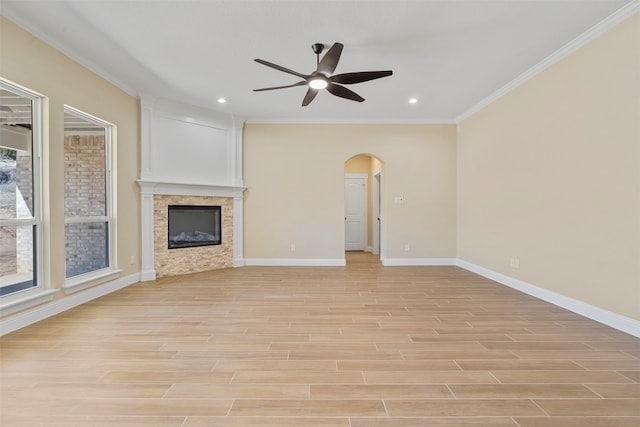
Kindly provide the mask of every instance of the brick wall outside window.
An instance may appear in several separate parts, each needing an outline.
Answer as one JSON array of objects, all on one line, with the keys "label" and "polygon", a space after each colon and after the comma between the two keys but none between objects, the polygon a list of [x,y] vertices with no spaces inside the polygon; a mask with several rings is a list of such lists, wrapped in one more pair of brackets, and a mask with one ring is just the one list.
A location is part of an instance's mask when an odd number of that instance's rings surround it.
[{"label": "brick wall outside window", "polygon": [[[94,135],[70,135],[65,137],[65,218],[75,217],[106,216],[106,185],[105,145],[104,136]],[[104,221],[78,224],[67,224],[65,228],[65,241],[67,277],[107,267],[107,235]]]}]

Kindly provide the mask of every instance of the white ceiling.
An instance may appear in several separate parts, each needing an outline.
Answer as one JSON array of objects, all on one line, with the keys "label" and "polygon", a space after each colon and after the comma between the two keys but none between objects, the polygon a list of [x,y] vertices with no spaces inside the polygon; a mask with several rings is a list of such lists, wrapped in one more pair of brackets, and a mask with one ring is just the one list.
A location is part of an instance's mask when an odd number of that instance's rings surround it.
[{"label": "white ceiling", "polygon": [[[451,122],[622,8],[636,7],[638,0],[386,0],[365,1],[307,0],[161,0],[84,0],[50,1],[0,0],[0,13],[134,95],[146,93],[237,115],[255,121],[426,122]],[[252,59],[260,58],[306,74],[316,69],[316,58],[310,46],[315,42],[325,43],[342,42],[345,46],[336,73],[393,69],[393,76],[348,86],[367,100],[362,103],[345,100],[323,91],[308,107],[300,107],[307,88],[299,87],[267,92],[252,92],[256,88],[293,84],[300,78],[258,64]],[[408,105],[409,97],[418,97],[419,103]],[[228,98],[228,104],[216,103],[218,97]]]}]

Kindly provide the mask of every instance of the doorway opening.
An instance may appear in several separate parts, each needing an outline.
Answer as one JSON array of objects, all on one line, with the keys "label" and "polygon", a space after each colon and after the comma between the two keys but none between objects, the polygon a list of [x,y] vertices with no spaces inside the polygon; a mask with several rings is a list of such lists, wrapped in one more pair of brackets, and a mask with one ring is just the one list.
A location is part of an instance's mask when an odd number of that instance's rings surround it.
[{"label": "doorway opening", "polygon": [[344,192],[345,250],[347,263],[354,258],[354,254],[360,252],[372,255],[379,261],[382,257],[382,205],[381,201],[382,181],[382,161],[376,157],[368,154],[359,154],[348,159],[344,166]]}]

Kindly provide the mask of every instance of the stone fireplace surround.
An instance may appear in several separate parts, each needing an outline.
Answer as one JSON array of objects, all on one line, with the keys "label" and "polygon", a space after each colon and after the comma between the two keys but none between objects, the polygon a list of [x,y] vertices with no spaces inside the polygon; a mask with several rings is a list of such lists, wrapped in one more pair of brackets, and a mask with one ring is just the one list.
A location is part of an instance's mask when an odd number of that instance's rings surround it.
[{"label": "stone fireplace surround", "polygon": [[[244,187],[151,182],[139,180],[141,200],[142,241],[141,256],[141,277],[143,281],[154,280],[159,277],[198,272],[219,268],[244,266],[242,240],[242,195]],[[169,204],[202,205],[218,204],[222,206],[222,245],[168,250],[167,245],[167,209]]]},{"label": "stone fireplace surround", "polygon": [[[157,277],[162,277],[229,267],[233,267],[233,198],[198,196],[154,195],[154,263]],[[220,245],[211,245],[170,249],[168,243],[168,205],[198,205],[202,206],[213,205],[221,205],[221,230],[222,240]]]}]

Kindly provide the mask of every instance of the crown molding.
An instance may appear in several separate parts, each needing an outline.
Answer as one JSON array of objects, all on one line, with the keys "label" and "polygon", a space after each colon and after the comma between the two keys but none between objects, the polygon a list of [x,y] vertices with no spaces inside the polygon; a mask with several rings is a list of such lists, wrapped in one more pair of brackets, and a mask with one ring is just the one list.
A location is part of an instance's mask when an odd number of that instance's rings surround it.
[{"label": "crown molding", "polygon": [[[14,10],[9,2],[2,5],[0,14],[20,27],[35,36],[40,40],[91,71],[131,96],[137,98],[139,93],[131,86],[117,78],[94,62],[85,58],[73,49],[70,49],[63,44],[56,41],[54,37],[40,25],[23,18],[19,12]],[[65,8],[65,13],[70,14],[76,14],[67,6],[61,3],[58,8]]]},{"label": "crown molding", "polygon": [[453,122],[458,123],[478,112],[550,67],[625,20],[640,11],[640,0],[635,0],[612,14],[608,17],[577,37],[567,44],[507,84],[461,114]]},{"label": "crown molding", "polygon": [[448,125],[454,125],[458,123],[455,119],[357,119],[349,118],[345,119],[327,118],[249,118],[244,122],[247,124],[336,124],[359,125]]}]

